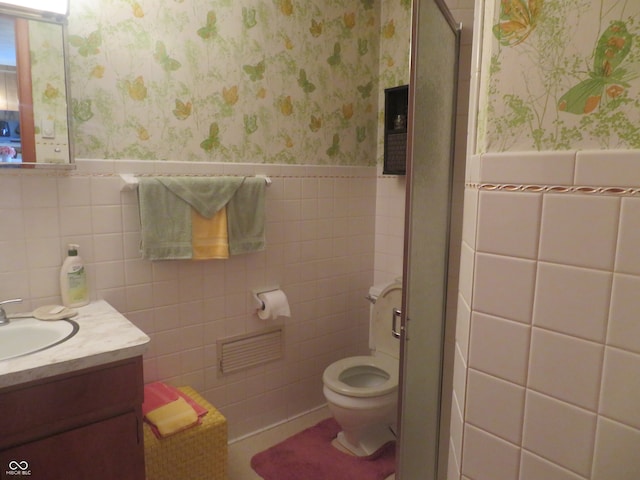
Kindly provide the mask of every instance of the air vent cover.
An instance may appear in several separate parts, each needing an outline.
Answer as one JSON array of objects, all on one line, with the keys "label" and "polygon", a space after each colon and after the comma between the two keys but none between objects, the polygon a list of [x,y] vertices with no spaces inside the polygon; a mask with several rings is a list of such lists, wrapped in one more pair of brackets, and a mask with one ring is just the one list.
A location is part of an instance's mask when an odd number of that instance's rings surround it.
[{"label": "air vent cover", "polygon": [[275,360],[282,358],[283,354],[283,327],[280,326],[223,339],[217,341],[218,363],[221,374],[228,374],[256,366]]}]

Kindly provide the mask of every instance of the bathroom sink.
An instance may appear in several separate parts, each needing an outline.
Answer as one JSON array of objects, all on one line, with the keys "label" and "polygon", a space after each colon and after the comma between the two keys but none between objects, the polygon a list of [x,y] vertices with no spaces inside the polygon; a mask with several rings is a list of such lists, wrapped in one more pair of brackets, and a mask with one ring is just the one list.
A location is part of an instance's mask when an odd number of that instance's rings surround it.
[{"label": "bathroom sink", "polygon": [[74,321],[69,319],[53,321],[43,321],[32,318],[25,318],[21,319],[12,319],[9,324],[0,326],[0,361],[37,352],[54,346],[64,342],[75,335],[79,329],[79,325]]}]

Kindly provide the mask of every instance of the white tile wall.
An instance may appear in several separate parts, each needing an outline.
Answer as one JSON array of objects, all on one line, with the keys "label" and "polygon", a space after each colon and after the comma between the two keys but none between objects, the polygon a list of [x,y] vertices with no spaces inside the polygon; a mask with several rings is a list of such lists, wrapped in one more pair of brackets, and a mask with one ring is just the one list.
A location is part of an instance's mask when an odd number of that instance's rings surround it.
[{"label": "white tile wall", "polygon": [[521,480],[583,480],[584,478],[576,474],[542,458],[527,451],[523,451],[521,458]]},{"label": "white tile wall", "polygon": [[533,318],[534,325],[595,341],[603,342],[605,336],[611,296],[612,273],[597,270],[580,268],[543,262],[538,262],[537,282]]},{"label": "white tile wall", "polygon": [[473,302],[473,309],[485,313],[526,323],[530,323],[533,304],[533,296],[535,281],[535,269],[536,265],[534,261],[510,257],[478,253],[476,257]]},{"label": "white tile wall", "polygon": [[640,337],[640,323],[638,320],[638,312],[640,312],[640,278],[635,276],[615,274],[613,284],[613,291],[611,299],[610,314],[608,328],[608,343],[613,346],[632,351],[636,353],[640,353],[640,342],[637,341]]},{"label": "white tile wall", "polygon": [[466,419],[468,423],[518,445],[521,441],[524,410],[524,401],[525,389],[510,382],[504,381],[492,376],[470,369],[468,375],[467,383],[468,401],[466,407]]},{"label": "white tile wall", "polygon": [[462,225],[463,225],[462,236],[462,241],[471,247],[476,247],[476,235],[477,215],[479,198],[479,194],[476,189],[468,188],[464,192],[464,205]]},{"label": "white tile wall", "polygon": [[601,417],[598,422],[593,473],[592,480],[634,480],[640,477],[640,462],[638,462],[638,453],[640,449],[640,431],[629,427],[623,424]]},{"label": "white tile wall", "polygon": [[[581,151],[576,153],[575,183],[579,185],[622,186],[636,186],[640,185],[640,166],[637,160],[638,151],[608,151],[604,153],[598,150],[592,151]],[[603,155],[606,157],[606,168],[602,168]]]},{"label": "white tile wall", "polygon": [[451,423],[450,421],[450,450],[449,455],[453,455],[453,463],[448,464],[458,472],[460,469],[460,462],[462,450],[462,440],[463,436],[462,431],[464,427],[464,423],[462,411],[455,392],[454,392],[452,396]]},{"label": "white tile wall", "polygon": [[604,349],[602,344],[587,341],[577,338],[540,329],[535,327],[532,333],[529,372],[527,384],[530,388],[592,411],[596,410],[601,379],[601,371]]},{"label": "white tile wall", "polygon": [[548,194],[544,199],[540,240],[540,260],[587,267],[612,270],[614,261],[620,203],[620,198],[601,196],[587,196],[559,194]]},{"label": "white tile wall", "polygon": [[617,272],[640,275],[640,257],[637,253],[637,247],[640,243],[640,198],[622,198],[620,226],[616,256],[616,261],[615,268]]},{"label": "white tile wall", "polygon": [[472,313],[469,363],[470,367],[504,379],[520,385],[526,384],[531,328],[527,325],[512,321],[477,313]]},{"label": "white tile wall", "polygon": [[455,340],[461,351],[462,356],[466,362],[468,356],[468,352],[470,328],[470,321],[471,315],[470,308],[461,294],[458,294],[458,302],[456,310],[456,327]]},{"label": "white tile wall", "polygon": [[526,400],[524,429],[522,446],[530,451],[584,476],[588,475],[591,467],[593,450],[593,442],[596,426],[596,415],[572,405],[528,390]]},{"label": "white tile wall", "polygon": [[[74,173],[0,171],[0,220],[3,226],[0,230],[0,290],[3,298],[23,297],[25,302],[13,311],[27,311],[39,305],[60,302],[58,277],[67,242],[78,243],[88,269],[92,297],[106,299],[151,337],[151,346],[144,358],[145,379],[192,385],[222,411],[229,420],[231,439],[269,425],[324,403],[321,375],[325,366],[339,357],[367,352],[368,305],[364,297],[373,281],[376,192],[376,168],[356,167],[293,167],[261,165],[194,164],[182,163],[176,167],[179,173],[271,174],[273,183],[267,190],[267,250],[259,253],[239,256],[223,261],[190,262],[186,261],[149,262],[141,259],[138,248],[140,236],[136,195],[132,192],[121,192],[121,179],[113,173],[118,162],[80,161]],[[222,378],[216,371],[216,339],[266,327],[253,313],[250,289],[269,284],[280,284],[291,302],[292,318],[281,321],[286,326],[286,355],[283,360]],[[151,164],[155,173],[166,173],[175,167],[161,162],[130,162],[128,173],[145,173]]]},{"label": "white tile wall", "polygon": [[615,420],[625,423],[640,430],[640,410],[638,402],[638,392],[640,392],[640,355],[615,348],[607,348],[605,355],[602,387],[599,410],[601,414]]},{"label": "white tile wall", "polygon": [[[640,152],[627,152],[616,157],[608,152],[578,156],[577,167],[570,160],[572,153],[567,152],[554,167],[549,156],[505,154],[478,157],[478,183],[491,183],[488,174],[510,185],[489,191],[469,185],[467,196],[472,199],[474,190],[479,192],[478,208],[465,213],[465,225],[477,224],[474,234],[464,234],[463,265],[469,266],[460,278],[462,305],[469,305],[470,317],[468,348],[463,334],[455,340],[458,350],[469,348],[468,362],[461,356],[456,357],[459,378],[466,373],[467,383],[456,387],[456,402],[464,409],[462,441],[458,430],[452,431],[451,443],[463,441],[463,452],[452,451],[462,458],[461,473],[448,479],[508,478],[512,480],[628,480],[640,478],[640,333],[637,313],[640,308],[640,259],[638,248],[640,225],[640,179],[631,168],[628,182],[620,183],[630,162],[640,163]],[[548,173],[555,180],[566,179],[562,188],[556,182],[540,185]],[[606,187],[633,187],[617,194]],[[613,173],[608,172],[610,159],[618,160]],[[518,409],[519,393],[525,392],[521,413]],[[506,466],[501,473],[493,470],[500,461]],[[513,450],[520,452],[515,470]],[[499,177],[502,167],[508,175]],[[590,179],[589,188],[581,188]]]},{"label": "white tile wall", "polygon": [[475,480],[511,480],[517,475],[519,464],[519,449],[514,445],[473,426],[467,424],[464,435],[464,459],[462,473]]},{"label": "white tile wall", "polygon": [[539,221],[542,204],[542,195],[535,193],[524,193],[514,198],[507,192],[481,191],[480,196],[478,219],[478,226],[477,247],[479,251],[532,259],[537,257],[539,233]]},{"label": "white tile wall", "polygon": [[405,176],[397,176],[380,175],[377,180],[375,242],[375,260],[374,283],[381,284],[402,276],[403,268],[403,261],[405,210]]},{"label": "white tile wall", "polygon": [[474,249],[465,242],[462,242],[460,254],[460,261],[459,274],[460,276],[458,289],[464,301],[469,305],[471,304],[473,292],[473,275],[475,263]]},{"label": "white tile wall", "polygon": [[482,183],[521,183],[525,177],[530,184],[561,185],[569,184],[573,181],[576,152],[566,152],[554,151],[552,152],[523,152],[516,156],[509,153],[491,153],[483,155],[482,161],[480,165],[480,175]]}]

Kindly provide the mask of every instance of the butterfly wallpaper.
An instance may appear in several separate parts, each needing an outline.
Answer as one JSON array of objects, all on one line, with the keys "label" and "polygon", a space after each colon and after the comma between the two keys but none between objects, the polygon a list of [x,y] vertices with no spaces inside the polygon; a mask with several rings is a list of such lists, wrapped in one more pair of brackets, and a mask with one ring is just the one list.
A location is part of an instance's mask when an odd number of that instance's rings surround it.
[{"label": "butterfly wallpaper", "polygon": [[70,72],[76,157],[83,158],[237,162],[323,165],[374,165],[382,160],[382,151],[377,132],[382,128],[383,88],[408,83],[409,67],[410,2],[403,0],[327,0],[322,2],[304,0],[71,0],[69,23]]},{"label": "butterfly wallpaper", "polygon": [[[63,66],[64,55],[62,37],[58,26],[47,23],[31,21],[29,25],[29,41],[32,69],[32,86],[34,122],[36,129],[36,152],[37,158],[50,158],[51,142],[41,141],[40,126],[43,120],[53,121],[55,131],[59,134],[58,139],[67,138],[68,134],[67,115],[67,104],[65,82],[65,72]],[[50,40],[57,37],[61,39],[58,43]]]},{"label": "butterfly wallpaper", "polygon": [[633,0],[487,0],[494,9],[493,20],[487,28],[485,45],[487,53],[483,60],[484,75],[481,86],[478,128],[478,153],[488,152],[599,149],[640,149],[640,2]]}]

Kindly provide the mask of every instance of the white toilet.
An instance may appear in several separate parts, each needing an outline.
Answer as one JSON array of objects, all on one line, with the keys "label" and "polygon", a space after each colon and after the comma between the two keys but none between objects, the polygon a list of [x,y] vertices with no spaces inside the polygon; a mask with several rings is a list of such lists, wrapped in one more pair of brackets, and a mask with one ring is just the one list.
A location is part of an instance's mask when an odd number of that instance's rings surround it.
[{"label": "white toilet", "polygon": [[357,456],[367,456],[373,454],[384,444],[395,439],[394,431],[397,412],[399,366],[399,341],[393,330],[394,326],[399,330],[399,314],[402,298],[402,285],[396,282],[382,287],[371,287],[369,297],[372,303],[370,310],[370,348],[373,355],[348,357],[334,362],[325,369],[323,376],[323,391],[330,410],[335,419],[342,429],[337,438],[339,444]]}]

